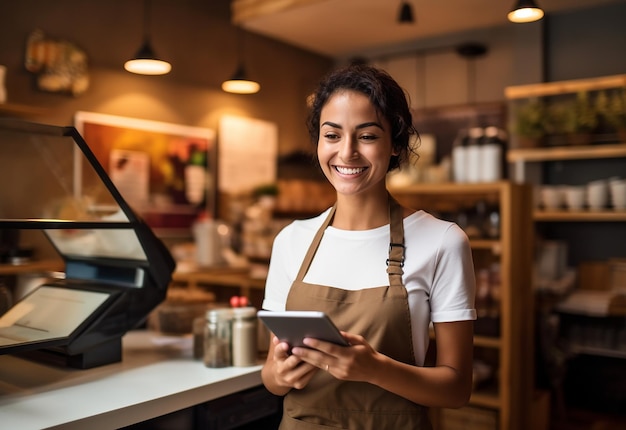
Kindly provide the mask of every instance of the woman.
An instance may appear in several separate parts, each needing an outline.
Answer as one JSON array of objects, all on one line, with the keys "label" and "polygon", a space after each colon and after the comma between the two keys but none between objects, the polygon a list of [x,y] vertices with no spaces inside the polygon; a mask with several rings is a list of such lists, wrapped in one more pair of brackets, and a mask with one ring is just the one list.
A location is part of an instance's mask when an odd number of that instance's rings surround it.
[{"label": "woman", "polygon": [[[337,194],[336,205],[315,218],[294,222],[281,231],[274,241],[263,306],[267,310],[314,310],[327,312],[351,346],[346,347],[308,338],[304,340],[308,348],[293,348],[273,336],[262,372],[263,383],[271,393],[285,396],[281,429],[363,428],[380,429],[430,429],[426,407],[461,407],[468,401],[472,383],[473,321],[475,317],[473,264],[467,235],[455,224],[437,219],[425,212],[401,207],[390,195],[386,187],[386,175],[408,160],[410,136],[416,134],[404,92],[386,72],[369,66],[351,65],[333,72],[323,79],[313,97],[308,126],[321,168]],[[433,321],[437,344],[436,366],[424,367],[430,321]]]}]

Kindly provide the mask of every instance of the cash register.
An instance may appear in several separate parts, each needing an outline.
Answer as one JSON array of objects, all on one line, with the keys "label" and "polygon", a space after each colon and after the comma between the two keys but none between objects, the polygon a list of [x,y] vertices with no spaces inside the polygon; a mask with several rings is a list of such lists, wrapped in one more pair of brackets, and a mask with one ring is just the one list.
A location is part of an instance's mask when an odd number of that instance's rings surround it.
[{"label": "cash register", "polygon": [[64,275],[58,279],[43,282],[11,307],[0,319],[0,355],[12,354],[50,361],[74,368],[90,368],[122,360],[122,338],[126,332],[142,325],[151,311],[165,299],[175,263],[167,248],[121,195],[76,128],[37,124],[11,119],[0,119],[0,230],[12,230],[38,235],[64,260]]}]

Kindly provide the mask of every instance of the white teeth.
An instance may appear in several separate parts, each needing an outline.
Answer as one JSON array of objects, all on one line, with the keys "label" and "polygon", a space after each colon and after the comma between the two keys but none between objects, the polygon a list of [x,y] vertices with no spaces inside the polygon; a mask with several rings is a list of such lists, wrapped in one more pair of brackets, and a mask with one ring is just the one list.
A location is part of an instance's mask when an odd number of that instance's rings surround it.
[{"label": "white teeth", "polygon": [[336,169],[339,173],[349,175],[353,175],[358,174],[364,171],[365,169],[364,167],[356,168],[349,168],[336,166]]}]

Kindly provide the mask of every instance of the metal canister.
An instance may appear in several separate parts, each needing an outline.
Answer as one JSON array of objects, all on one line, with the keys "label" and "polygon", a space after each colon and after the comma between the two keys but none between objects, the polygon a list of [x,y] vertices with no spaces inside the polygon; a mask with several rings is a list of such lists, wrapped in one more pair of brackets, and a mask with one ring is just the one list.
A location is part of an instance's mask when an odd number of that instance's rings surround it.
[{"label": "metal canister", "polygon": [[257,322],[256,309],[252,307],[233,308],[232,345],[232,353],[233,365],[239,367],[254,366],[257,362],[258,355],[257,340]]}]

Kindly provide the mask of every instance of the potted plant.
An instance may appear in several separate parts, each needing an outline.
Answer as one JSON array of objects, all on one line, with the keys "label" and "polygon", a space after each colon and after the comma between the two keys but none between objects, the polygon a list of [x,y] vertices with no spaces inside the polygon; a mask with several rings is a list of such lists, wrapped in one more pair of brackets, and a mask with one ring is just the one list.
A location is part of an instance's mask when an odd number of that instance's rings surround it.
[{"label": "potted plant", "polygon": [[626,88],[622,88],[613,92],[608,98],[605,110],[603,111],[603,115],[608,125],[612,127],[617,132],[619,139],[622,143],[626,143]]},{"label": "potted plant", "polygon": [[518,147],[534,147],[541,146],[546,132],[545,126],[546,110],[546,105],[540,100],[535,98],[529,100],[518,108],[515,115],[515,122],[512,130],[517,137]]},{"label": "potted plant", "polygon": [[589,98],[588,92],[584,91],[577,92],[576,98],[568,103],[567,108],[564,112],[564,131],[568,137],[568,143],[577,145],[588,144],[591,142],[592,135],[599,123],[599,112]]},{"label": "potted plant", "polygon": [[273,209],[275,205],[277,197],[279,193],[279,188],[277,184],[273,183],[268,183],[266,184],[261,184],[254,188],[252,192],[254,197],[258,200],[259,204],[266,208]]},{"label": "potted plant", "polygon": [[552,144],[557,145],[561,144],[567,140],[567,129],[571,110],[570,103],[561,100],[559,101],[553,101],[547,109],[546,120],[546,132],[551,138]]}]

